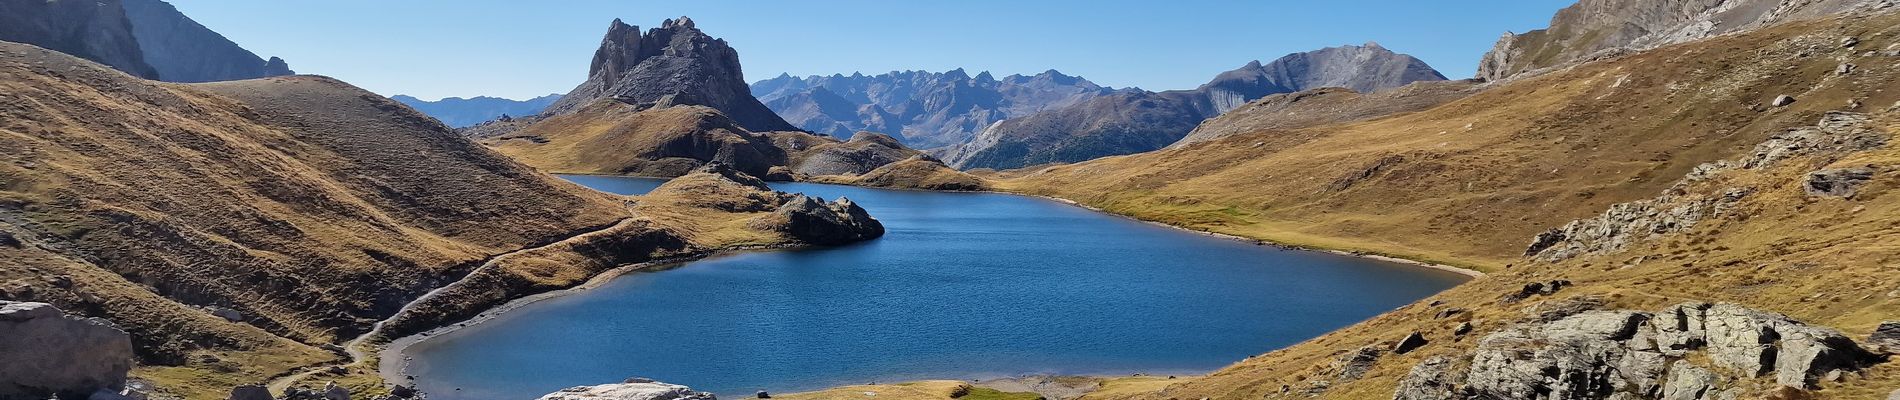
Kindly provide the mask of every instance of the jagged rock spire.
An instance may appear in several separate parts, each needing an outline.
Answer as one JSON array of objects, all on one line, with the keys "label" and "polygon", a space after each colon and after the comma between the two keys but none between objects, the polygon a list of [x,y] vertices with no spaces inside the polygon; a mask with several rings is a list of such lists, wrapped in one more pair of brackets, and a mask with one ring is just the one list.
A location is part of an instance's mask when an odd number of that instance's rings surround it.
[{"label": "jagged rock spire", "polygon": [[642,32],[639,28],[615,19],[604,36],[590,66],[588,79],[549,108],[550,115],[568,113],[604,99],[612,99],[631,104],[697,105],[717,109],[747,129],[757,131],[796,130],[752,96],[748,85],[744,82],[737,52],[723,40],[714,38],[699,30],[692,18],[682,17],[664,20],[659,27]]}]

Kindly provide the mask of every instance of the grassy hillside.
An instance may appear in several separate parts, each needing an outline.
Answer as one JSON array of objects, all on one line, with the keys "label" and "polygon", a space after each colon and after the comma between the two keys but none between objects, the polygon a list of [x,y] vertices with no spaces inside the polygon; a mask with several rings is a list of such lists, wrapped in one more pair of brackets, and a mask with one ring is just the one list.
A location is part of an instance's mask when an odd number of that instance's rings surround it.
[{"label": "grassy hillside", "polygon": [[[699,210],[742,197],[784,202],[783,195],[754,193],[758,187],[635,199],[600,193],[548,176],[475,144],[405,106],[330,78],[303,76],[202,84],[170,84],[143,80],[70,56],[26,45],[0,42],[0,228],[0,299],[51,302],[70,312],[109,319],[132,335],[139,361],[134,377],[151,381],[162,394],[191,398],[222,398],[234,385],[260,383],[304,367],[339,365],[347,369],[304,378],[344,381],[365,395],[381,392],[372,363],[352,363],[340,345],[401,312],[402,318],[381,332],[386,336],[414,332],[458,320],[515,297],[571,286],[618,265],[746,246],[798,244],[783,224],[743,222],[775,215],[771,207],[711,213]],[[452,286],[413,305],[426,291]]]},{"label": "grassy hillside", "polygon": [[755,176],[764,176],[770,167],[786,165],[786,155],[766,137],[749,132],[715,109],[699,106],[645,108],[612,100],[600,100],[572,112],[551,116],[506,135],[484,139],[483,143],[502,153],[542,170],[555,173],[574,173],[661,176],[671,177],[685,174],[705,161],[719,160]]},{"label": "grassy hillside", "polygon": [[[1827,111],[1846,110],[1867,114],[1869,133],[1885,138],[1900,128],[1900,93],[1889,90],[1900,77],[1900,64],[1872,50],[1900,44],[1900,14],[1804,22],[1684,44],[1510,82],[1426,111],[1369,121],[1298,129],[1253,131],[1177,149],[997,175],[1003,188],[1067,198],[1142,218],[1249,237],[1452,263],[1488,271],[1491,275],[1354,326],[1154,391],[1094,394],[1091,398],[1388,398],[1409,369],[1428,357],[1465,355],[1483,336],[1557,307],[1596,303],[1597,307],[1654,310],[1685,301],[1732,302],[1835,328],[1862,341],[1879,321],[1900,317],[1900,286],[1895,286],[1895,216],[1900,210],[1887,175],[1900,166],[1900,152],[1890,144],[1864,151],[1789,150],[1799,155],[1767,166],[1690,174],[1698,165],[1719,160],[1748,160],[1770,137],[1819,122]],[[1650,199],[1715,199],[1749,192],[1692,222],[1628,234],[1624,249],[1553,261],[1536,261],[1522,256],[1534,235],[1576,219],[1598,216],[1613,204]],[[1813,393],[1779,394],[1837,399],[1881,398],[1900,385],[1900,368],[1889,362],[1824,383]],[[1358,379],[1341,379],[1343,360],[1362,345],[1385,350],[1413,331],[1431,341],[1420,350],[1377,358]],[[1866,167],[1875,175],[1849,197],[1811,194],[1811,171]],[[1552,295],[1516,300],[1525,284],[1557,280],[1575,283]],[[1721,382],[1752,394],[1774,392],[1771,380],[1740,378]],[[1767,104],[1781,94],[1799,99],[1783,108]],[[1460,336],[1453,329],[1465,321],[1476,328]],[[1844,36],[1862,40],[1856,47],[1842,47]]]},{"label": "grassy hillside", "polygon": [[[1155,152],[1003,174],[1002,189],[1067,198],[1120,213],[1194,228],[1290,243],[1389,254],[1495,271],[1515,262],[1535,233],[1599,212],[1611,204],[1654,196],[1696,165],[1737,153],[1786,128],[1811,123],[1824,111],[1844,108],[1850,99],[1878,107],[1893,103],[1900,93],[1882,90],[1891,83],[1892,63],[1859,57],[1865,49],[1885,47],[1892,37],[1875,37],[1872,24],[1831,22],[1832,26],[1812,23],[1673,47],[1502,85],[1426,111],[1363,122],[1283,130],[1262,130]],[[1840,48],[1841,36],[1869,37],[1860,49]],[[1777,95],[1794,95],[1799,101],[1785,108],[1766,105]],[[1843,62],[1862,63],[1856,74],[1836,75],[1835,69]]]}]

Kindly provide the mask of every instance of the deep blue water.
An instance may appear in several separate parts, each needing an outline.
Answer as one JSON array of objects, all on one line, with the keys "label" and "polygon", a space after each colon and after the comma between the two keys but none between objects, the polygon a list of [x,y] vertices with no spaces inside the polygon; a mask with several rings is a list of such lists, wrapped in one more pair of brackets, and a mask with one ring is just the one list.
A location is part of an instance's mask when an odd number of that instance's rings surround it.
[{"label": "deep blue water", "polygon": [[[1451,273],[1332,254],[1285,250],[1164,228],[1041,199],[1014,195],[896,191],[813,184],[776,184],[777,189],[834,198],[848,195],[886,225],[887,236],[867,243],[837,248],[740,254],[693,262],[675,269],[627,275],[595,289],[528,305],[487,323],[410,348],[417,384],[434,399],[530,399],[568,386],[609,383],[640,375],[735,397],[756,391],[793,392],[839,385],[926,379],[966,379],[1028,374],[1198,374],[1321,334],[1451,287],[1466,278]],[[569,176],[578,183],[617,193],[643,193],[659,181],[628,178]]]}]

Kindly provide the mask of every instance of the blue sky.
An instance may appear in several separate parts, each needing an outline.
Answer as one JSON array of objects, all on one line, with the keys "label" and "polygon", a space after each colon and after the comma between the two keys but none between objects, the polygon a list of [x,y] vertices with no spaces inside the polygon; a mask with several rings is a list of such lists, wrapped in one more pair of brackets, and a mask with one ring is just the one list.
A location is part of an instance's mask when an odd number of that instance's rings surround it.
[{"label": "blue sky", "polygon": [[795,1],[692,0],[688,1],[310,0],[233,1],[225,0],[170,0],[184,13],[260,55],[285,57],[298,72],[333,76],[384,95],[407,94],[426,99],[482,95],[518,98],[565,92],[584,79],[590,58],[609,22],[616,17],[645,29],[673,16],[690,15],[702,30],[729,41],[739,52],[749,82],[788,73],[801,75],[921,69],[939,71],[962,67],[973,73],[986,70],[1000,76],[1054,69],[1114,87],[1137,86],[1153,90],[1191,88],[1253,59],[1270,60],[1291,52],[1376,41],[1393,50],[1418,56],[1451,78],[1471,77],[1478,59],[1504,31],[1520,32],[1544,27],[1553,13],[1575,0],[1362,0],[1294,1],[1270,0],[935,1],[861,0]]}]

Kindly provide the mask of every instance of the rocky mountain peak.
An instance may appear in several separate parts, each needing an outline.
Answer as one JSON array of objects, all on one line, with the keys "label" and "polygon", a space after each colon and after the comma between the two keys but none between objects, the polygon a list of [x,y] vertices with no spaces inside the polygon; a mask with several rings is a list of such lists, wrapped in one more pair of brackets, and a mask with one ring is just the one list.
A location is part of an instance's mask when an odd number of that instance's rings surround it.
[{"label": "rocky mountain peak", "polygon": [[750,131],[796,130],[754,98],[745,83],[737,52],[723,40],[712,37],[699,30],[689,17],[664,20],[658,28],[642,31],[617,19],[611,22],[593,59],[587,80],[547,109],[547,114],[565,114],[597,101],[610,98],[629,104],[699,105],[718,109]]},{"label": "rocky mountain peak", "polygon": [[1346,45],[1287,55],[1268,63],[1253,61],[1240,68],[1223,73],[1197,90],[1207,93],[1215,108],[1215,114],[1236,108],[1250,100],[1271,94],[1295,92],[1326,87],[1341,87],[1364,93],[1399,87],[1417,81],[1436,81],[1447,79],[1420,59],[1411,56],[1394,52],[1370,41],[1363,46]]}]

